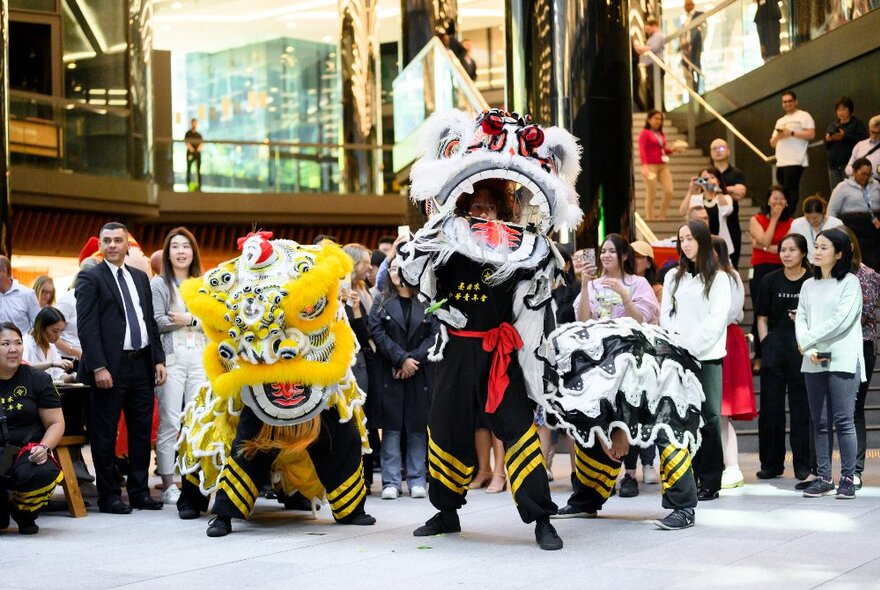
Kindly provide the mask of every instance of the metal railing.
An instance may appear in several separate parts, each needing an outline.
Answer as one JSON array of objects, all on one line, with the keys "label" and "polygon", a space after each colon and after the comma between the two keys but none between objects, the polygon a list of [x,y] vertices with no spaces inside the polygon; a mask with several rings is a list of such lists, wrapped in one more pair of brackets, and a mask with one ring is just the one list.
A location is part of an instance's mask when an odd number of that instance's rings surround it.
[{"label": "metal railing", "polygon": [[343,160],[346,155],[374,155],[381,161],[383,153],[391,151],[391,146],[367,144],[346,144],[280,141],[202,140],[199,165],[201,181],[199,185],[196,170],[196,164],[189,159],[186,141],[165,137],[155,138],[156,181],[161,189],[182,192],[197,190],[208,192],[227,192],[264,194],[281,193],[300,193],[375,194],[361,187],[348,185],[343,179]]}]

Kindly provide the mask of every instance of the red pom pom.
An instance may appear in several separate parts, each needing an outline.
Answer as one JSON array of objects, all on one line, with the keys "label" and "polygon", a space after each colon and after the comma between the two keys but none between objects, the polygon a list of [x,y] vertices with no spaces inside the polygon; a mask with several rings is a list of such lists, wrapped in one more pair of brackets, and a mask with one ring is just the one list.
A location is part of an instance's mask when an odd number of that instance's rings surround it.
[{"label": "red pom pom", "polygon": [[534,150],[543,144],[544,138],[544,134],[542,129],[534,124],[530,126],[526,127],[521,131],[520,135],[526,145],[530,150]]},{"label": "red pom pom", "polygon": [[489,112],[481,121],[481,128],[485,134],[494,136],[502,133],[504,125],[504,122],[501,116],[493,112]]}]

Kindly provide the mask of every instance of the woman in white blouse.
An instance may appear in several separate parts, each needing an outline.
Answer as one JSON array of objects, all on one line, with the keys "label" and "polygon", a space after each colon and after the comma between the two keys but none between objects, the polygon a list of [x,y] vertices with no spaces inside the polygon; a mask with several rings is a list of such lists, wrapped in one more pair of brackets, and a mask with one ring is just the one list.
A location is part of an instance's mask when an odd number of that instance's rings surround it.
[{"label": "woman in white blouse", "polygon": [[841,459],[841,474],[836,498],[847,499],[855,497],[854,476],[857,444],[854,422],[855,401],[860,382],[865,380],[861,327],[862,299],[861,285],[853,271],[853,247],[849,237],[841,229],[823,230],[816,239],[814,255],[814,278],[806,280],[801,289],[795,325],[797,343],[803,355],[802,367],[814,430],[817,468],[817,477],[804,492],[804,497],[820,497],[834,492],[831,465],[831,444],[829,415],[837,432]]},{"label": "woman in white blouse", "polygon": [[704,223],[693,221],[679,227],[678,238],[679,265],[676,271],[667,273],[665,277],[659,324],[676,335],[678,343],[700,361],[702,366],[698,376],[704,391],[705,399],[701,409],[705,423],[701,429],[702,445],[693,461],[699,500],[705,501],[716,499],[721,485],[723,466],[719,420],[722,398],[722,361],[726,353],[726,337],[729,313],[731,306],[731,289],[727,274],[721,271],[718,258],[713,249],[708,226]]},{"label": "woman in white blouse", "polygon": [[816,238],[824,229],[831,229],[843,225],[842,221],[838,218],[826,215],[827,203],[818,195],[813,195],[805,199],[802,205],[803,216],[796,219],[791,224],[790,233],[797,233],[805,237],[808,249],[807,258],[812,265]]},{"label": "woman in white blouse", "polygon": [[33,368],[43,370],[50,374],[54,381],[60,381],[71,382],[75,380],[75,375],[65,373],[73,368],[72,361],[62,358],[60,353],[56,347],[58,340],[65,327],[65,318],[58,310],[49,306],[42,308],[35,318],[33,327],[24,339],[24,360]]}]

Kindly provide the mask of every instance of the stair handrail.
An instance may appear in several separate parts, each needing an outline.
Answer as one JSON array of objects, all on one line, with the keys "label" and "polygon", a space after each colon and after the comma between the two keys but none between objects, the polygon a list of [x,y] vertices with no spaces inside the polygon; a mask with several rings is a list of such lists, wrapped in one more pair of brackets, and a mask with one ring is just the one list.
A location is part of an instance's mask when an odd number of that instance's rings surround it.
[{"label": "stair handrail", "polygon": [[667,77],[671,79],[688,93],[690,97],[703,107],[705,110],[711,114],[734,135],[738,138],[765,163],[771,164],[776,160],[775,156],[770,156],[764,153],[752,142],[734,125],[709,104],[700,94],[693,89],[658,57],[658,56],[648,49],[642,55],[648,56],[654,64],[665,72]]}]

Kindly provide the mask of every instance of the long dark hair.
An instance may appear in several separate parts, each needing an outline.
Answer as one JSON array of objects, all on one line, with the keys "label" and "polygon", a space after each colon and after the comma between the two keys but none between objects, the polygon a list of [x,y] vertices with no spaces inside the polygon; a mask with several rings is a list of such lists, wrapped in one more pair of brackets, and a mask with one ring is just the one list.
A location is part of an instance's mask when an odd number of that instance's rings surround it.
[{"label": "long dark hair", "polygon": [[711,236],[712,246],[718,258],[718,262],[720,270],[724,271],[735,280],[739,278],[741,283],[741,278],[736,270],[733,266],[729,254],[727,244],[724,239],[714,235]]},{"label": "long dark hair", "polygon": [[[619,266],[621,269],[622,279],[625,279],[625,275],[635,275],[634,262],[634,253],[627,240],[622,235],[615,233],[611,233],[606,236],[601,245],[609,241],[614,245]],[[604,274],[604,267],[601,272]]]},{"label": "long dark hair", "polygon": [[802,254],[801,267],[810,272],[811,268],[808,258],[808,244],[806,239],[802,234],[796,233],[789,233],[782,238],[778,244],[778,248],[781,248],[783,243],[787,240],[791,240]]},{"label": "long dark hair", "polygon": [[[652,109],[647,112],[645,124],[643,129],[651,129],[650,123],[650,119],[654,117],[654,115],[659,114],[661,115],[661,119],[665,122],[665,116],[662,111],[656,109]],[[662,123],[661,125],[660,131],[662,134]]]},{"label": "long dark hair", "polygon": [[[853,246],[850,237],[843,231],[837,228],[834,228],[821,231],[817,237],[824,237],[832,243],[835,253],[840,252],[842,255],[832,268],[830,273],[832,277],[839,281],[843,280],[849,273],[853,271]],[[820,267],[817,264],[814,268],[814,278],[818,280],[824,278]]]},{"label": "long dark hair", "polygon": [[170,250],[171,240],[175,237],[182,236],[188,240],[190,244],[192,252],[192,259],[188,271],[188,276],[192,278],[201,276],[202,272],[200,256],[198,245],[192,233],[184,227],[178,227],[171,230],[166,237],[163,245],[162,254],[162,276],[170,295],[170,300],[173,304],[175,300],[175,291],[174,284],[175,276],[173,267],[170,258]]},{"label": "long dark hair", "polygon": [[50,306],[46,306],[39,311],[35,318],[31,333],[35,341],[40,348],[48,348],[49,343],[46,332],[49,327],[59,322],[67,322],[64,316],[60,311],[55,308]]},{"label": "long dark hair", "polygon": [[688,227],[698,246],[696,261],[692,262],[685,255],[682,250],[680,240],[677,243],[677,251],[679,258],[678,268],[674,277],[673,294],[677,291],[681,278],[689,271],[700,275],[704,284],[703,295],[708,298],[712,283],[719,268],[718,258],[713,248],[709,227],[705,223],[697,221],[690,221],[679,227],[679,232],[682,227]]}]

